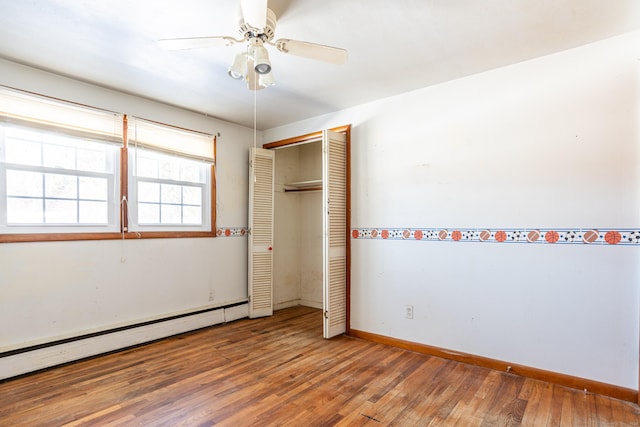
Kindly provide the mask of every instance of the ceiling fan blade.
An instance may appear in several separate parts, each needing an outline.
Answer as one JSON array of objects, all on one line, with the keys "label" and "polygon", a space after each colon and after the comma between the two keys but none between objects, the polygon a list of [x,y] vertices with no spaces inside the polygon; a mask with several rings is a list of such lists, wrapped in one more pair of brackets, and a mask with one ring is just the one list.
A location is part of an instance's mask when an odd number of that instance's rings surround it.
[{"label": "ceiling fan blade", "polygon": [[347,60],[348,54],[346,50],[344,49],[307,42],[285,39],[279,39],[274,43],[279,51],[294,55],[322,61],[334,64],[344,64]]},{"label": "ceiling fan blade", "polygon": [[210,37],[200,37],[184,38],[164,39],[156,41],[162,49],[169,50],[180,50],[193,49],[229,46],[239,41],[231,37],[223,36],[214,36]]},{"label": "ceiling fan blade", "polygon": [[262,31],[267,26],[267,0],[240,0],[242,15],[245,23],[254,29]]}]

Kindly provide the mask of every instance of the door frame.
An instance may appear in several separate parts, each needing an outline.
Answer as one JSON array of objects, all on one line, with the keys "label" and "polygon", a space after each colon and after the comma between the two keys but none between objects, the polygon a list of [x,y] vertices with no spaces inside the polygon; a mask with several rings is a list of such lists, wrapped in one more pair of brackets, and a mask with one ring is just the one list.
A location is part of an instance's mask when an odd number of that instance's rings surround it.
[{"label": "door frame", "polygon": [[[351,301],[350,294],[351,250],[350,222],[351,216],[351,152],[350,148],[351,138],[351,124],[328,129],[332,131],[345,134],[346,140],[346,234],[346,300],[346,329],[345,334],[350,336],[350,305]],[[318,140],[322,138],[322,130],[316,132],[285,139],[263,144],[261,148],[268,149],[274,149],[294,145],[302,144]]]}]

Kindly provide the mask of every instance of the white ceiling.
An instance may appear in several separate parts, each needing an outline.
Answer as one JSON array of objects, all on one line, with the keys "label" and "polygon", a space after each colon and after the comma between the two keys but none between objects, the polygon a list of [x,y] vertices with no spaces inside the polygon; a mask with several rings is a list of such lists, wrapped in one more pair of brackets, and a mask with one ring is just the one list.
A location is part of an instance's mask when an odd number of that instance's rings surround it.
[{"label": "white ceiling", "polygon": [[[347,48],[350,60],[344,65],[332,65],[280,53],[274,48],[268,48],[277,85],[257,92],[257,121],[259,129],[267,129],[352,106],[593,42],[640,28],[640,0],[269,0],[269,5],[279,18],[275,38],[288,38]],[[0,0],[0,57],[23,64],[203,113],[247,126],[252,126],[254,94],[243,84],[228,77],[227,68],[243,46],[170,52],[161,50],[154,41],[164,38],[227,35],[237,37],[237,0]]]}]

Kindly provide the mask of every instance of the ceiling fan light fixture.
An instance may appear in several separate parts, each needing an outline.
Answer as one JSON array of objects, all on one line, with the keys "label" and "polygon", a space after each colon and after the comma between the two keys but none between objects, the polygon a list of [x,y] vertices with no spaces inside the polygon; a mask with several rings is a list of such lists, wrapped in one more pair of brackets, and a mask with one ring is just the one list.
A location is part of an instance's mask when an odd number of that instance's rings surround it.
[{"label": "ceiling fan light fixture", "polygon": [[271,72],[267,74],[259,74],[258,79],[258,81],[259,85],[265,88],[271,86],[275,85],[275,81],[273,76],[273,72]]},{"label": "ceiling fan light fixture", "polygon": [[236,55],[236,56],[232,65],[229,67],[228,72],[229,76],[237,80],[246,78],[247,64],[247,53],[240,53]]},{"label": "ceiling fan light fixture", "polygon": [[271,66],[268,62],[262,62],[258,64],[256,64],[255,69],[255,70],[258,74],[265,75],[269,74],[271,70]]},{"label": "ceiling fan light fixture", "polygon": [[254,65],[254,69],[256,73],[263,75],[270,73],[272,67],[269,60],[268,53],[265,47],[261,45],[257,46],[251,46],[251,55],[253,59]]}]

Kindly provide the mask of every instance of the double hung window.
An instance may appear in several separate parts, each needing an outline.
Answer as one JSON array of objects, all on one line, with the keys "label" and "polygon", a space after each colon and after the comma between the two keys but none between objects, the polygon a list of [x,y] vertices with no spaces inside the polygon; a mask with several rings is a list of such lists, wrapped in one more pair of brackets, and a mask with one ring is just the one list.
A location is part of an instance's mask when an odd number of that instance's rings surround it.
[{"label": "double hung window", "polygon": [[131,119],[129,125],[129,141],[128,145],[130,178],[129,185],[129,230],[134,231],[211,231],[211,191],[213,152],[213,141],[212,137],[165,126],[138,119]]},{"label": "double hung window", "polygon": [[0,184],[0,216],[0,233],[17,234],[30,233],[103,232],[119,230],[118,213],[119,189],[119,149],[122,144],[122,117],[117,114],[50,100],[5,89],[0,92]]},{"label": "double hung window", "polygon": [[215,193],[213,171],[215,149],[213,136],[97,109],[0,87],[0,241],[100,239],[121,238],[133,233],[132,237],[214,236]]}]

